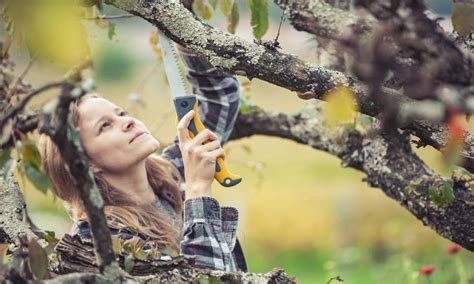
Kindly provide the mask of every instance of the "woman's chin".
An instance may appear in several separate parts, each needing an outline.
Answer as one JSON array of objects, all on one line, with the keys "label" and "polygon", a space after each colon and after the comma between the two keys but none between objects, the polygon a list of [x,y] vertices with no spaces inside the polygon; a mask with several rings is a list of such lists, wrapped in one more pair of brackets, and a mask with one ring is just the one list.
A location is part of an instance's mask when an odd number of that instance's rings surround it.
[{"label": "woman's chin", "polygon": [[160,142],[156,139],[154,138],[149,140],[152,140],[148,143],[151,145],[150,148],[150,154],[156,152],[160,147]]}]

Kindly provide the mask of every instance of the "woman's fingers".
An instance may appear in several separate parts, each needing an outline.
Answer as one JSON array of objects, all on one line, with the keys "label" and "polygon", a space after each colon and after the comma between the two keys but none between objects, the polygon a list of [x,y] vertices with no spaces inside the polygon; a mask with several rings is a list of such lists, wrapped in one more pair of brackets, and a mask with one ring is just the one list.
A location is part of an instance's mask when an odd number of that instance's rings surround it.
[{"label": "woman's fingers", "polygon": [[221,148],[217,148],[219,149],[216,149],[212,151],[208,152],[208,155],[214,160],[215,160],[219,157],[223,158],[224,160],[225,158],[225,153],[223,149]]},{"label": "woman's fingers", "polygon": [[207,143],[199,147],[202,149],[202,150],[207,152],[210,151],[220,148],[220,142],[218,139]]},{"label": "woman's fingers", "polygon": [[207,129],[204,129],[204,130],[200,132],[193,138],[193,142],[192,143],[197,145],[201,145],[208,141],[209,140],[213,141],[215,140],[219,140],[218,136],[214,133],[211,131]]},{"label": "woman's fingers", "polygon": [[188,131],[189,124],[192,119],[194,116],[194,110],[190,110],[189,112],[185,114],[185,115],[179,122],[177,126],[177,135],[180,142],[182,144],[189,142],[191,139],[189,135]]}]

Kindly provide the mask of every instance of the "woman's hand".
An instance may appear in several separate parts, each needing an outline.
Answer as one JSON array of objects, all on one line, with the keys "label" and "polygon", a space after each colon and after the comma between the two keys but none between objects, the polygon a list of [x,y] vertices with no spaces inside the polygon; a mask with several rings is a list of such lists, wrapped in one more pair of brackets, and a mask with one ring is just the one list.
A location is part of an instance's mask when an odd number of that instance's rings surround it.
[{"label": "woman's hand", "polygon": [[216,160],[219,156],[225,159],[225,154],[220,144],[218,136],[210,130],[205,129],[199,133],[193,138],[189,137],[188,127],[190,122],[194,116],[194,110],[190,110],[179,122],[177,126],[179,145],[182,155],[185,169],[186,191],[186,199],[203,196],[211,196],[211,185],[214,179]]}]

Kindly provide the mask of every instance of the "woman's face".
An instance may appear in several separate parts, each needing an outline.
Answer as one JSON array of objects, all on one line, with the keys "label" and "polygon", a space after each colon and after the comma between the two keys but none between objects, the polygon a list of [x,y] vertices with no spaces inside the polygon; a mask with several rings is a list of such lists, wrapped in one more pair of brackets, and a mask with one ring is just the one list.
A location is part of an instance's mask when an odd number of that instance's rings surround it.
[{"label": "woman's face", "polygon": [[[159,148],[160,144],[158,140],[151,135],[143,123],[137,119],[129,116],[120,108],[104,98],[87,98],[78,106],[80,136],[81,136],[82,143],[95,168],[106,172],[115,173],[119,173],[142,161]],[[136,134],[145,133],[135,138]]]}]

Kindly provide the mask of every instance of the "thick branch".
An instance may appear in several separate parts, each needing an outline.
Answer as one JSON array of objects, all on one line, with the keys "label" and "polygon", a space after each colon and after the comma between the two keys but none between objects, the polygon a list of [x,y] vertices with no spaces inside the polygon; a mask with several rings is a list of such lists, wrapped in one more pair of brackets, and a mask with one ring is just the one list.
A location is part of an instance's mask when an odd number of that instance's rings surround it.
[{"label": "thick branch", "polygon": [[[134,264],[128,275],[124,273],[124,280],[132,282],[175,283],[195,283],[205,279],[212,283],[215,281],[218,283],[294,283],[294,279],[289,277],[283,270],[279,269],[263,274],[258,273],[228,272],[205,269],[195,267],[194,258],[192,257],[179,256],[169,261],[157,260],[144,261],[134,260]],[[63,283],[57,281],[62,281],[66,279],[74,279],[77,283],[81,280],[91,277],[97,278],[98,269],[94,262],[93,251],[92,247],[86,243],[82,243],[79,237],[72,237],[67,235],[55,246],[61,261],[57,273],[61,274],[66,273],[70,273],[65,276],[59,276],[50,283]],[[120,261],[122,268],[124,265],[124,258],[121,256]],[[88,274],[79,274],[70,272],[85,272]]]},{"label": "thick branch", "polygon": [[73,127],[68,119],[70,103],[84,94],[84,90],[78,87],[74,88],[74,85],[66,85],[63,89],[58,101],[56,105],[49,105],[45,107],[40,123],[40,132],[48,135],[52,139],[59,149],[62,157],[73,179],[91,225],[92,234],[96,251],[97,262],[102,272],[112,279],[117,279],[118,275],[118,266],[115,259],[110,232],[108,228],[103,208],[103,201],[89,168],[89,164],[81,145],[78,130]]},{"label": "thick branch", "polygon": [[[322,0],[309,0],[305,1],[293,0],[273,0],[277,5],[287,13],[292,24],[297,30],[307,32],[322,37],[333,39],[341,39],[349,34],[359,37],[364,36],[373,36],[381,22],[376,19],[372,18],[366,12],[363,16],[359,16],[352,12],[334,7]],[[433,48],[430,52],[435,52],[429,55],[435,58],[449,58],[450,60],[443,61],[443,67],[440,71],[437,79],[451,84],[471,85],[474,79],[472,69],[474,58],[469,53],[464,53],[447,37],[440,34],[428,34],[424,33],[424,38],[419,38],[420,42],[425,41],[429,43]],[[414,53],[400,51],[397,56],[397,62],[408,67],[419,61]],[[418,20],[425,22],[431,20],[425,17]],[[420,26],[422,22],[412,24]],[[459,64],[461,62],[466,64]]]},{"label": "thick branch", "polygon": [[[340,72],[309,64],[300,60],[294,56],[285,54],[263,45],[248,42],[238,37],[213,28],[197,19],[179,3],[169,3],[172,1],[144,1],[106,0],[107,3],[141,17],[156,26],[172,39],[196,53],[206,57],[214,65],[226,71],[251,78],[257,78],[293,91],[314,91],[316,99],[323,99],[324,94],[338,85],[346,86],[352,89],[357,99],[360,111],[365,114],[375,117],[383,108],[376,105],[362,84]],[[406,128],[422,140],[423,144],[432,146],[438,149],[447,144],[447,130],[435,123],[415,121]],[[472,166],[474,158],[474,137],[466,132],[465,146],[461,154]],[[389,101],[402,103],[410,103],[412,100],[395,91],[384,88],[383,95]],[[468,169],[474,172],[474,167]]]},{"label": "thick branch", "polygon": [[365,17],[360,17],[348,11],[334,7],[323,0],[310,0],[306,1],[290,0],[274,0],[275,4],[285,11],[291,23],[296,30],[305,31],[318,36],[337,40],[342,37],[344,32],[353,31],[358,34],[362,35],[366,35],[372,32],[377,23],[376,19]]},{"label": "thick branch", "polygon": [[[230,139],[236,139],[257,134],[285,138],[322,150],[340,158],[343,166],[348,166],[363,172],[368,176],[364,180],[371,186],[381,188],[386,195],[398,202],[426,225],[430,227],[442,236],[470,250],[474,252],[474,197],[464,184],[455,183],[454,190],[455,200],[448,206],[444,208],[439,207],[429,199],[428,187],[437,188],[446,181],[434,173],[411,149],[409,137],[406,133],[399,133],[389,137],[381,136],[367,137],[358,132],[348,132],[338,135],[325,126],[319,103],[315,102],[309,104],[300,111],[289,115],[281,113],[266,112],[256,107],[251,107],[248,113],[239,115]],[[416,189],[411,189],[410,184],[419,183]]]},{"label": "thick branch", "polygon": [[32,238],[38,240],[43,246],[48,245],[45,241],[38,238],[38,237],[31,229],[25,220],[26,206],[22,192],[21,192],[18,184],[15,180],[13,175],[8,176],[6,180],[4,180],[4,172],[0,169],[0,198],[2,205],[0,208],[0,243],[13,243],[18,246],[19,244],[19,235],[25,235],[30,239]]}]

